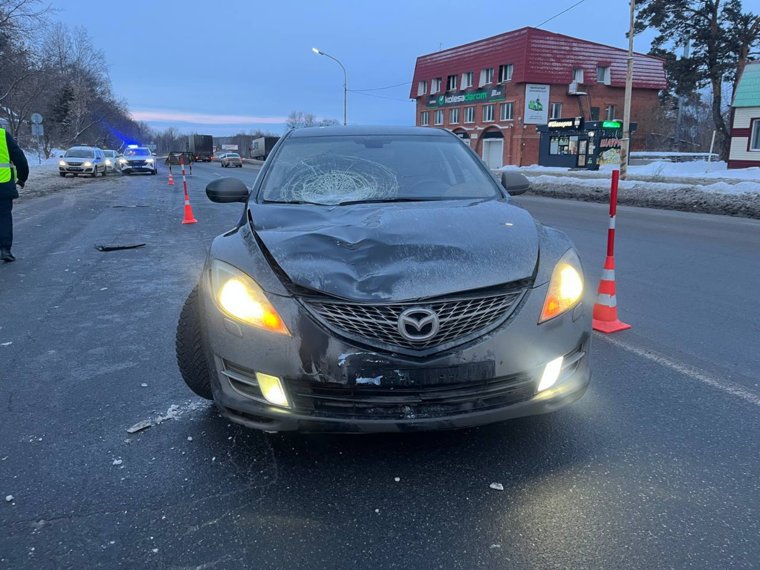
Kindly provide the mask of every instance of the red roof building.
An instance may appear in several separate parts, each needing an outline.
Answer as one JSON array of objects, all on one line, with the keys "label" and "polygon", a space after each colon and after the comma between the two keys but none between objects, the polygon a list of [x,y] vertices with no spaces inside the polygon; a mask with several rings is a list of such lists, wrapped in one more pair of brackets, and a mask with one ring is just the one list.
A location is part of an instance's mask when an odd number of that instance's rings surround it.
[{"label": "red roof building", "polygon": [[[410,97],[416,100],[416,125],[447,128],[458,134],[493,168],[506,164],[529,165],[538,163],[538,125],[546,125],[549,119],[581,117],[589,121],[622,119],[627,59],[626,50],[533,28],[527,27],[417,58]],[[646,117],[658,103],[658,92],[667,86],[663,62],[660,58],[637,53],[634,57],[632,107],[631,120],[639,124],[633,146],[647,138]]]}]

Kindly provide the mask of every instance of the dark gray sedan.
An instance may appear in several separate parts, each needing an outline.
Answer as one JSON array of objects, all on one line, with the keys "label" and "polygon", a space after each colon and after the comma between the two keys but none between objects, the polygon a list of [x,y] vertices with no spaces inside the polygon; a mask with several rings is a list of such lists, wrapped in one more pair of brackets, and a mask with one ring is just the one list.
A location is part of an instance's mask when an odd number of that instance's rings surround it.
[{"label": "dark gray sedan", "polygon": [[246,205],[237,227],[214,240],[199,282],[186,301],[177,330],[177,357],[184,380],[197,395],[214,400],[222,412],[233,421],[267,431],[381,432],[460,428],[553,411],[582,397],[589,382],[590,304],[584,297],[584,278],[578,254],[564,233],[542,225],[511,201],[509,194],[525,192],[528,184],[522,176],[505,173],[499,185],[477,156],[452,133],[430,128],[336,127],[296,130],[283,137],[266,162],[251,191],[235,178],[216,179],[206,189],[214,202],[242,202]]}]

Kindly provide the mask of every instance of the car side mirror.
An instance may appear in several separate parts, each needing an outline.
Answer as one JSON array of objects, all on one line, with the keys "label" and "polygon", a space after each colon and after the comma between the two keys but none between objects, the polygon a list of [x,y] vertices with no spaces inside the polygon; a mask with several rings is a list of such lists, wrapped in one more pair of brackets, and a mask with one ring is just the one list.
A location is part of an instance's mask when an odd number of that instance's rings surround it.
[{"label": "car side mirror", "polygon": [[222,203],[247,202],[249,194],[247,186],[239,179],[232,177],[225,177],[214,180],[206,186],[206,194],[210,201],[217,203]]},{"label": "car side mirror", "polygon": [[501,184],[511,196],[523,194],[527,192],[530,188],[530,183],[526,176],[518,172],[510,171],[502,171],[500,180]]}]

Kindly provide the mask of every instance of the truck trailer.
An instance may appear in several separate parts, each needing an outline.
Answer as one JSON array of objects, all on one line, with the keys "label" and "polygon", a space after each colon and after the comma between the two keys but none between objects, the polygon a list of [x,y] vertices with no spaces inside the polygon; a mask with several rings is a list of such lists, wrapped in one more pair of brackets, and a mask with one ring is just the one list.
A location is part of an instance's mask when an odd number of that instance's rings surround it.
[{"label": "truck trailer", "polygon": [[254,139],[251,144],[251,157],[255,159],[259,159],[263,160],[267,158],[272,149],[279,139],[279,137],[271,136],[266,136]]},{"label": "truck trailer", "polygon": [[214,149],[212,135],[193,134],[188,136],[188,151],[192,153],[193,157],[196,162],[211,162]]}]

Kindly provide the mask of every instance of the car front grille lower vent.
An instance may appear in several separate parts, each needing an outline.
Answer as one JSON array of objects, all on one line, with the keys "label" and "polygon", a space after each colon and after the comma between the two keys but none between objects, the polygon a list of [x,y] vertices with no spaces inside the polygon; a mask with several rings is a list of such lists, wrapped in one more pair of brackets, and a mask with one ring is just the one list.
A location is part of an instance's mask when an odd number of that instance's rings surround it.
[{"label": "car front grille lower vent", "polygon": [[[325,324],[342,334],[357,340],[387,348],[397,347],[408,351],[423,352],[459,341],[464,342],[504,321],[516,307],[525,292],[521,289],[484,296],[477,296],[392,304],[365,304],[319,299],[303,299],[307,307]],[[414,313],[414,309],[421,309],[421,315],[433,315],[437,325],[437,333],[427,336],[432,330]],[[415,334],[403,334],[404,326],[400,321],[402,315],[411,313],[413,319],[417,317],[416,324],[421,324],[419,329],[407,326],[407,331]]]}]

